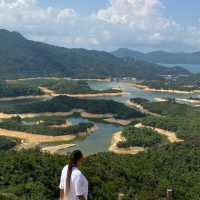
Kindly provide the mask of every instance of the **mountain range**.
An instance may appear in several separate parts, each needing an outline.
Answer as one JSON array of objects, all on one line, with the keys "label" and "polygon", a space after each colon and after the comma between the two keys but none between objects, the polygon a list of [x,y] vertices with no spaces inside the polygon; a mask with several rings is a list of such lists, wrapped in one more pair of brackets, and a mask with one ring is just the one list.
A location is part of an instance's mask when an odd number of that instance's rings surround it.
[{"label": "mountain range", "polygon": [[6,79],[26,77],[49,76],[64,76],[80,78],[93,78],[116,77],[134,77],[140,79],[153,79],[164,74],[188,74],[188,71],[180,67],[169,68],[137,59],[127,58],[120,58],[115,56],[110,53],[103,51],[80,49],[72,49],[54,46],[49,44],[29,40],[17,32],[12,32],[2,29],[0,31],[0,78]]},{"label": "mountain range", "polygon": [[126,57],[133,58],[149,62],[157,63],[170,64],[200,64],[200,52],[195,52],[189,53],[181,52],[175,53],[163,51],[155,51],[148,53],[143,53],[139,51],[132,50],[127,48],[121,48],[117,50],[112,52],[113,55],[121,58]]}]

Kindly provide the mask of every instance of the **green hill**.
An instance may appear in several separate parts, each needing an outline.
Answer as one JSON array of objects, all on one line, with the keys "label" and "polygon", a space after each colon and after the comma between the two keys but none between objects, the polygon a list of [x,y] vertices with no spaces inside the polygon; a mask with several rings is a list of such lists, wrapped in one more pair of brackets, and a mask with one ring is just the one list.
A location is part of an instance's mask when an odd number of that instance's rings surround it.
[{"label": "green hill", "polygon": [[0,30],[0,77],[5,78],[33,77],[42,76],[65,76],[87,78],[93,78],[98,77],[98,78],[114,76],[115,77],[121,77],[128,76],[135,77],[139,79],[153,79],[162,74],[177,74],[190,73],[182,68],[168,68],[142,61],[132,59],[118,58],[109,53],[101,51],[78,49],[69,49],[55,46],[39,42],[28,40],[20,34],[16,32],[10,32],[6,30]]},{"label": "green hill", "polygon": [[156,63],[175,64],[200,64],[200,52],[195,52],[189,53],[179,52],[175,53],[163,51],[155,51],[148,53],[144,53],[126,48],[121,48],[114,51],[113,50],[112,54],[118,57],[126,57],[138,59],[150,62]]}]

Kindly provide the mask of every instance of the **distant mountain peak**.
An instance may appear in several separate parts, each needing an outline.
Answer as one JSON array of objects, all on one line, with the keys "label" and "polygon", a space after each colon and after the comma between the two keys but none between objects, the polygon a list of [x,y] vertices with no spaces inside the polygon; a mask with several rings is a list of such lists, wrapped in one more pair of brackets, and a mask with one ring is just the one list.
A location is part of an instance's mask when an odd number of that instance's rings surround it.
[{"label": "distant mountain peak", "polygon": [[200,52],[194,52],[190,53],[182,52],[177,52],[175,53],[161,50],[149,52],[150,53],[143,53],[139,51],[132,50],[127,48],[120,48],[112,52],[112,54],[118,57],[128,57],[145,61],[150,62],[156,63],[175,64],[200,64]]},{"label": "distant mountain peak", "polygon": [[126,59],[117,57],[105,51],[87,50],[82,48],[76,49],[72,49],[50,45],[45,43],[32,41],[25,38],[18,32],[13,32],[1,29],[0,32],[0,77],[3,78],[8,79],[20,77],[53,76],[64,76],[80,78],[94,78],[117,77],[134,77],[140,79],[145,79],[154,78],[166,73],[175,74],[189,73],[184,68],[176,69],[163,67],[156,64],[130,58]]}]

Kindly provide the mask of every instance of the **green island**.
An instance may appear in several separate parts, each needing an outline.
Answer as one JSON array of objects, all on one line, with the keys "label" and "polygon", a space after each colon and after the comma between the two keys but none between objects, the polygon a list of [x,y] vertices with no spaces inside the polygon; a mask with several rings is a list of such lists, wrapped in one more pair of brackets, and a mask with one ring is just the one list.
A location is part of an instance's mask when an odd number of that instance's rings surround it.
[{"label": "green island", "polygon": [[199,115],[200,113],[200,109],[189,105],[181,104],[172,101],[160,102],[144,102],[143,98],[141,101],[138,99],[132,99],[131,101],[139,103],[146,109],[154,113],[156,113],[161,115],[164,117],[160,117],[148,116],[146,118],[142,119],[142,123],[148,126],[151,126],[157,128],[161,128],[165,130],[171,131],[176,133],[178,137],[189,140],[189,139],[193,140],[194,138],[199,137],[200,123]]},{"label": "green island", "polygon": [[140,128],[142,129],[136,128],[132,125],[128,125],[130,126],[125,127],[122,132],[122,136],[125,137],[126,141],[120,142],[118,143],[118,147],[121,148],[125,148],[137,146],[135,147],[150,147],[155,146],[161,143],[164,138],[160,135],[154,131],[150,129],[146,128]]},{"label": "green island", "polygon": [[[26,132],[34,134],[39,134],[53,136],[58,136],[63,135],[74,134],[75,135],[80,133],[87,132],[88,129],[93,127],[95,125],[94,124],[89,122],[87,123],[80,123],[76,125],[70,125],[66,127],[60,127],[58,126],[66,122],[67,121],[63,119],[65,118],[57,117],[55,117],[56,119],[53,117],[47,119],[47,121],[36,123],[32,122],[28,123],[29,122],[24,121],[19,117],[15,117],[7,120],[2,120],[4,121],[0,122],[0,128],[4,129],[17,131]],[[54,126],[55,124],[55,128]]]},{"label": "green island", "polygon": [[87,81],[80,80],[80,81],[76,80],[58,79],[50,79],[40,78],[42,79],[12,80],[8,81],[2,80],[0,80],[0,98],[3,97],[10,97],[31,96],[41,96],[45,94],[45,93],[46,92],[41,90],[43,89],[39,87],[44,87],[47,89],[51,90],[56,94],[96,94],[113,93],[115,94],[120,93],[123,91],[117,89],[97,90],[92,89],[89,85]]},{"label": "green island", "polygon": [[123,91],[116,89],[99,90],[95,90],[91,88],[87,81],[81,80],[71,80],[62,78],[58,79],[60,78],[48,78],[40,78],[36,79],[18,80],[17,79],[16,84],[22,84],[31,85],[35,87],[44,87],[49,89],[58,94],[93,94],[112,93],[119,93]]},{"label": "green island", "polygon": [[17,104],[17,103],[8,108],[7,106],[3,107],[0,107],[0,112],[7,113],[37,113],[54,112],[52,113],[59,112],[68,112],[72,110],[73,109],[82,109],[86,111],[87,112],[97,114],[106,114],[110,113],[114,115],[114,117],[121,119],[138,118],[142,117],[145,115],[140,112],[128,107],[122,103],[117,102],[112,100],[94,99],[83,99],[64,96],[59,96],[48,100],[42,101],[38,101],[31,103]]},{"label": "green island", "polygon": [[22,83],[18,84],[7,83],[6,81],[2,80],[0,80],[0,97],[11,97],[28,96],[33,96],[42,95],[44,94],[39,88],[31,86],[32,85],[27,85]]}]

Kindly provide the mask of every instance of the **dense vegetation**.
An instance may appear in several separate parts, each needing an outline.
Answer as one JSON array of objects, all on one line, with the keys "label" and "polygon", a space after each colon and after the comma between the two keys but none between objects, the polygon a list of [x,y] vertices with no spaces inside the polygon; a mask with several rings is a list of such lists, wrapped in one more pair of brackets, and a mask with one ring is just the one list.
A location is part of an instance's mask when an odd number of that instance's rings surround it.
[{"label": "dense vegetation", "polygon": [[35,122],[27,124],[28,123],[24,123],[24,121],[20,119],[20,117],[10,119],[0,122],[0,128],[6,129],[9,130],[13,130],[31,133],[36,134],[48,135],[55,136],[72,134],[76,134],[84,132],[87,132],[88,129],[93,127],[95,125],[94,124],[89,122],[87,123],[81,123],[74,125],[73,125],[66,127],[54,127],[51,125],[60,125],[63,120],[58,118],[54,121],[54,119],[48,119],[48,121],[44,122],[35,123]]},{"label": "dense vegetation", "polygon": [[33,87],[30,85],[29,86],[25,84],[9,84],[5,82],[7,81],[4,81],[0,80],[0,97],[10,97],[25,96],[29,96],[42,95],[43,93],[40,89]]},{"label": "dense vegetation", "polygon": [[21,80],[17,80],[16,83],[21,83],[32,86],[34,85],[36,87],[42,86],[54,91],[59,94],[65,94],[63,93],[74,94],[90,94],[103,93],[122,92],[119,90],[114,89],[102,90],[93,90],[89,85],[87,81],[81,80],[77,80],[59,79],[44,79],[40,78],[42,79],[33,79]]},{"label": "dense vegetation", "polygon": [[132,125],[131,125],[124,128],[122,133],[123,135],[126,139],[127,140],[123,142],[119,142],[118,145],[121,148],[126,148],[135,146],[144,147],[151,147],[156,145],[162,142],[162,137],[156,132],[150,129],[145,128],[141,129],[136,128]]},{"label": "dense vegetation", "polygon": [[[137,102],[143,105],[143,107],[144,107],[154,113],[158,113],[164,117],[155,117],[149,116],[143,119],[142,120],[142,124],[143,123],[150,126],[160,128],[171,131],[176,132],[177,136],[181,138],[189,140],[193,140],[195,137],[199,137],[200,136],[199,132],[200,128],[200,119],[199,117],[200,109],[198,108],[183,104],[181,104],[169,101],[165,102],[145,102],[145,101],[141,99],[142,100]],[[133,98],[132,101],[136,101]]]},{"label": "dense vegetation", "polygon": [[70,111],[75,108],[79,109],[83,109],[88,112],[93,113],[102,114],[111,113],[115,115],[115,117],[120,118],[125,118],[123,119],[130,118],[142,117],[145,116],[141,113],[124,105],[123,103],[119,103],[112,100],[105,100],[101,99],[97,100],[93,99],[83,99],[75,98],[64,96],[60,96],[49,100],[44,101],[40,101],[32,103],[16,104],[10,107],[10,108],[6,106],[2,108],[0,106],[0,112],[11,113],[32,113],[53,112],[66,112]]},{"label": "dense vegetation", "polygon": [[152,102],[142,103],[142,104],[144,107],[152,112],[160,114],[164,116],[172,116],[170,117],[177,116],[188,117],[188,118],[193,116],[198,117],[199,115],[199,108],[196,108],[189,105],[183,104],[178,103],[170,101],[165,101],[167,102]]},{"label": "dense vegetation", "polygon": [[3,151],[11,149],[16,146],[19,142],[18,140],[13,138],[2,136],[0,136],[0,151],[5,150]]},{"label": "dense vegetation", "polygon": [[149,102],[149,100],[142,98],[137,97],[135,98],[131,98],[130,101],[132,101],[134,103],[140,104],[144,104]]},{"label": "dense vegetation", "polygon": [[0,30],[0,76],[6,79],[8,78],[13,79],[21,77],[51,76],[83,77],[98,78],[114,76],[115,77],[121,77],[128,76],[135,77],[139,79],[153,79],[161,74],[176,74],[189,73],[182,68],[168,68],[142,61],[132,59],[118,58],[109,53],[100,51],[80,49],[70,49],[58,47],[38,42],[28,40],[18,33],[4,30]]},{"label": "dense vegetation", "polygon": [[179,77],[175,78],[175,80],[169,80],[161,79],[145,81],[144,80],[143,84],[151,88],[160,89],[164,89],[168,90],[171,89],[187,91],[198,90],[200,87],[200,74],[194,74],[194,75]]},{"label": "dense vegetation", "polygon": [[128,57],[155,63],[174,64],[200,64],[200,52],[186,53],[179,52],[175,53],[168,52],[164,51],[155,51],[148,53],[144,53],[125,48],[121,48],[111,53],[114,55],[120,57]]},{"label": "dense vegetation", "polygon": [[[125,200],[147,200],[164,199],[166,196],[166,189],[171,187],[174,191],[174,199],[179,200],[197,200],[200,196],[199,185],[200,179],[199,172],[200,155],[199,142],[195,147],[189,143],[182,145],[169,145],[150,150],[145,153],[140,154],[136,156],[121,156],[108,153],[103,153],[88,157],[84,162],[82,169],[89,181],[89,200],[96,200],[103,199],[116,200],[119,192],[125,193]],[[27,199],[36,200],[40,199],[45,200],[54,200],[58,198],[58,189],[60,173],[67,160],[62,156],[42,154],[34,151],[30,152],[9,152],[0,154],[0,183],[0,199],[25,200]],[[11,198],[6,198],[6,196]]]}]

